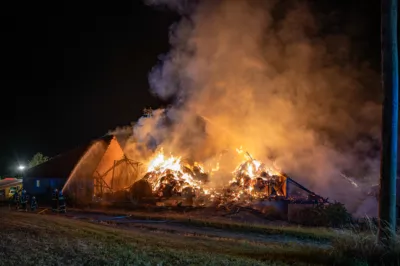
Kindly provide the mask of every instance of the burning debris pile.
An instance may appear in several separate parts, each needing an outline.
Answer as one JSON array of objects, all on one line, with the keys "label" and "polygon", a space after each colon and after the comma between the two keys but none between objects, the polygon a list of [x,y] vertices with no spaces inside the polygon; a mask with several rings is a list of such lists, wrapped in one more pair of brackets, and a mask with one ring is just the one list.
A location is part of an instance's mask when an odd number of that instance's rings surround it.
[{"label": "burning debris pile", "polygon": [[179,157],[170,156],[166,157],[161,149],[154,158],[150,161],[146,175],[143,177],[142,181],[147,181],[155,197],[162,198],[181,197],[190,201],[195,198],[199,199],[201,197],[209,195],[209,191],[205,187],[209,178],[208,174],[204,171],[201,165],[196,162],[192,163],[186,162]]},{"label": "burning debris pile", "polygon": [[269,168],[264,164],[252,158],[250,154],[246,153],[248,160],[239,165],[234,174],[234,178],[230,183],[227,193],[232,200],[250,201],[254,199],[277,198],[284,198],[286,195],[285,187],[286,182],[286,178],[276,170]]},{"label": "burning debris pile", "polygon": [[[161,200],[177,199],[176,202],[180,202],[192,206],[203,206],[208,205],[219,206],[233,204],[248,205],[255,201],[272,200],[288,200],[287,189],[287,184],[291,179],[282,173],[274,166],[270,166],[252,158],[250,154],[241,150],[237,150],[239,154],[244,154],[246,158],[236,169],[233,173],[233,177],[231,181],[223,187],[218,189],[210,184],[210,176],[214,174],[218,175],[218,170],[214,169],[207,171],[199,163],[183,160],[179,157],[165,155],[161,148],[149,162],[146,173],[142,179],[136,183],[136,188],[131,192],[132,194],[139,193]],[[147,194],[142,192],[147,190]],[[313,193],[307,190],[307,193]]]},{"label": "burning debris pile", "polygon": [[219,206],[228,210],[232,209],[232,207],[248,207],[253,208],[257,202],[259,203],[265,200],[287,200],[287,194],[286,189],[287,177],[280,173],[276,166],[270,167],[266,164],[254,159],[248,152],[244,152],[241,148],[236,150],[239,154],[243,154],[246,158],[235,170],[233,173],[234,177],[230,182],[228,187],[224,188],[222,194],[219,198]]}]

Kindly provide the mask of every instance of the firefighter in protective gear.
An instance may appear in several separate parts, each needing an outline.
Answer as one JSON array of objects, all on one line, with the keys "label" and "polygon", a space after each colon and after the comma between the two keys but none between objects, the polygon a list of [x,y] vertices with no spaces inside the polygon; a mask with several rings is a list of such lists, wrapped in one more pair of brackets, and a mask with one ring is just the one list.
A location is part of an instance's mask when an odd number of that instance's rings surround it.
[{"label": "firefighter in protective gear", "polygon": [[64,195],[63,195],[62,191],[59,191],[58,198],[58,209],[59,213],[66,213],[66,207]]},{"label": "firefighter in protective gear", "polygon": [[22,190],[20,200],[21,206],[23,210],[27,211],[27,197],[26,190]]},{"label": "firefighter in protective gear", "polygon": [[26,194],[26,199],[27,205],[30,204],[30,196],[27,192]]},{"label": "firefighter in protective gear", "polygon": [[11,208],[14,204],[14,195],[13,195],[9,197],[8,200],[9,205],[9,209],[11,209]]},{"label": "firefighter in protective gear", "polygon": [[52,193],[52,210],[53,212],[57,212],[58,210],[58,189],[54,189],[54,191]]},{"label": "firefighter in protective gear", "polygon": [[37,208],[37,204],[36,197],[34,196],[31,197],[30,205],[30,209],[31,211],[35,211]]},{"label": "firefighter in protective gear", "polygon": [[13,195],[13,199],[15,206],[16,210],[17,210],[19,209],[20,199],[18,191],[16,191]]}]

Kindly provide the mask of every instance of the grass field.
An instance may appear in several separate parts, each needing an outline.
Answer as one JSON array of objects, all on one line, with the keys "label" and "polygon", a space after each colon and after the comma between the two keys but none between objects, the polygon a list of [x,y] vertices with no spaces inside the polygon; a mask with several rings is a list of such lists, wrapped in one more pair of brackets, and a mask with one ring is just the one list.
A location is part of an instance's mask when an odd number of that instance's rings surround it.
[{"label": "grass field", "polygon": [[[291,243],[261,242],[228,238],[212,238],[205,235],[169,233],[169,232],[122,228],[91,223],[53,215],[42,215],[23,213],[1,209],[0,214],[1,233],[0,238],[0,265],[368,265],[365,261],[374,257],[384,255],[382,250],[374,244],[373,235],[353,235],[349,233],[335,234],[325,229],[299,229],[300,234],[296,234],[297,239],[315,239],[317,245],[307,245],[298,240]],[[287,229],[267,227],[258,227],[236,224],[227,226],[223,223],[214,222],[209,224],[222,230],[235,231],[239,228],[242,232],[255,230],[258,235],[266,237],[272,234],[294,235],[295,228]],[[383,265],[398,265],[398,251],[388,251],[392,264],[380,264]],[[331,247],[318,247],[318,238],[331,242]],[[204,225],[197,221],[199,228]],[[359,257],[358,261],[353,257]]]}]

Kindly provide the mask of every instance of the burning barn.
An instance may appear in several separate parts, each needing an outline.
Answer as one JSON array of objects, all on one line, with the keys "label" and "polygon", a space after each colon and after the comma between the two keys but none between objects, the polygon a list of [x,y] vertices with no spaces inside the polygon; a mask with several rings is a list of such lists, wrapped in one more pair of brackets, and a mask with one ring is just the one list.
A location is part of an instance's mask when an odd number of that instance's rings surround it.
[{"label": "burning barn", "polygon": [[[155,206],[171,206],[212,207],[229,210],[233,207],[247,207],[255,209],[276,209],[281,212],[287,213],[289,203],[322,203],[326,200],[302,186],[271,164],[264,163],[253,158],[249,153],[239,149],[231,151],[230,156],[234,157],[235,163],[228,166],[219,161],[222,155],[217,156],[206,164],[195,161],[191,158],[184,158],[165,153],[162,147],[159,147],[147,157],[142,157],[137,154],[128,158],[124,151],[130,151],[125,147],[121,147],[121,141],[117,139],[117,135],[110,134],[104,137],[66,153],[55,157],[47,162],[28,170],[24,178],[24,186],[28,193],[48,200],[54,187],[62,190],[72,203],[82,204],[97,203],[116,206],[122,203],[147,206],[151,204]],[[230,167],[237,162],[236,169],[230,169]],[[216,180],[222,181],[217,185]],[[139,142],[135,144],[141,146]]]}]

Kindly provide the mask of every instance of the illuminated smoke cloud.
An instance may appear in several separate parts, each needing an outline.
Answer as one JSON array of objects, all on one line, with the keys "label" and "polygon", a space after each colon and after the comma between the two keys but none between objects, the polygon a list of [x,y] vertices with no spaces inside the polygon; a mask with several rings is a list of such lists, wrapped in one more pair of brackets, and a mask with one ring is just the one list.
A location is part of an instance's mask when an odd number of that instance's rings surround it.
[{"label": "illuminated smoke cloud", "polygon": [[[279,166],[299,181],[310,187],[318,193],[348,203],[354,203],[359,191],[350,185],[341,177],[340,172],[345,170],[352,174],[357,174],[358,182],[366,178],[377,179],[377,153],[369,154],[379,137],[380,112],[379,76],[363,63],[351,61],[350,40],[345,36],[334,35],[322,36],[316,20],[308,6],[300,3],[291,4],[274,1],[199,1],[197,5],[187,5],[188,1],[154,1],[145,2],[154,5],[165,5],[184,14],[179,22],[171,27],[170,37],[171,49],[168,54],[161,56],[159,64],[149,73],[149,81],[153,93],[164,100],[173,97],[180,99],[179,106],[175,106],[166,113],[173,113],[173,124],[167,127],[157,127],[150,120],[136,134],[141,137],[151,135],[157,142],[176,154],[206,158],[221,151],[242,146],[260,160],[274,159]],[[226,162],[231,170],[236,167],[235,162]]]}]

